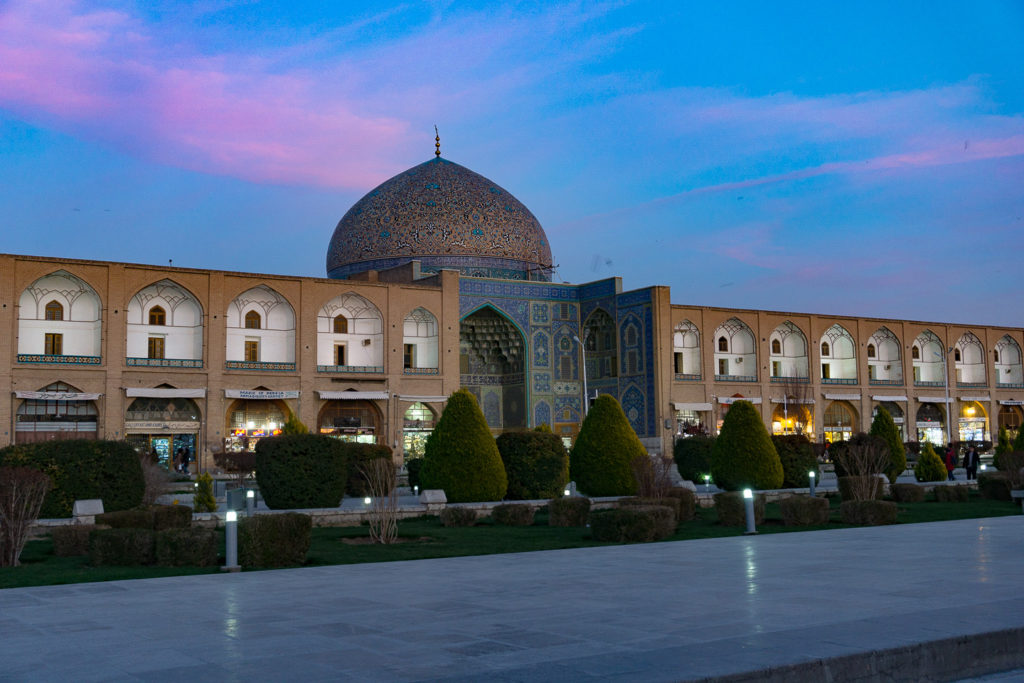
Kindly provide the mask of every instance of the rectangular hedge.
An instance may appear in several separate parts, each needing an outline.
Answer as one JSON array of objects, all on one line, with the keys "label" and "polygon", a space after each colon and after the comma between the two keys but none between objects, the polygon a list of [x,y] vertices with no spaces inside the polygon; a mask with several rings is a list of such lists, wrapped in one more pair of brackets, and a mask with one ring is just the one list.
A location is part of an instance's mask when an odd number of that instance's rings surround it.
[{"label": "rectangular hedge", "polygon": [[508,526],[529,526],[533,524],[535,512],[533,508],[528,505],[522,504],[505,504],[497,506],[492,510],[491,515],[496,524]]},{"label": "rectangular hedge", "polygon": [[144,508],[135,508],[127,510],[106,513],[96,516],[96,523],[114,528],[144,528],[158,531],[166,529],[179,528],[190,528],[194,512],[191,507],[183,505],[154,505]]},{"label": "rectangular hedge", "polygon": [[783,523],[787,526],[812,526],[828,524],[831,507],[827,498],[804,496],[792,496],[780,500],[779,504]]},{"label": "rectangular hedge", "polygon": [[62,557],[83,556],[89,554],[89,538],[92,531],[96,529],[96,525],[90,524],[82,524],[80,525],[69,525],[54,527],[51,533],[55,556]]},{"label": "rectangular hedge", "polygon": [[845,501],[841,503],[840,510],[843,523],[862,525],[881,525],[894,524],[897,518],[898,508],[897,504],[889,501],[873,500],[869,501]]},{"label": "rectangular hedge", "polygon": [[935,496],[937,502],[967,502],[969,498],[969,487],[965,486],[955,485],[953,486],[936,486],[934,490]]},{"label": "rectangular hedge", "polygon": [[205,567],[218,565],[218,534],[214,529],[194,528],[168,528],[155,533],[155,563],[161,566],[194,566]]},{"label": "rectangular hedge", "polygon": [[618,509],[597,511],[590,515],[590,523],[592,535],[595,540],[606,542],[632,543],[659,540],[669,537],[676,531],[675,512],[670,508],[662,506],[631,506]]},{"label": "rectangular hedge", "polygon": [[922,502],[925,498],[925,488],[915,484],[904,483],[902,484],[892,484],[890,488],[893,500],[900,503],[913,503]]},{"label": "rectangular hedge", "polygon": [[[719,523],[726,526],[746,526],[746,519],[745,502],[741,491],[717,493],[713,496]],[[765,516],[766,502],[765,494],[754,493],[754,503],[755,525],[763,524]]]},{"label": "rectangular hedge", "polygon": [[128,566],[153,564],[155,560],[155,533],[152,529],[129,528],[96,529],[90,534],[89,553],[90,564],[94,566]]},{"label": "rectangular hedge", "polygon": [[591,504],[589,497],[574,497],[553,498],[548,502],[549,518],[549,526],[564,527],[581,527],[587,525]]},{"label": "rectangular hedge", "polygon": [[264,515],[240,519],[238,523],[238,549],[239,561],[242,566],[271,567],[297,566],[304,564],[311,540],[312,521],[309,515],[288,512],[280,514]]},{"label": "rectangular hedge", "polygon": [[679,487],[674,487],[669,490],[667,495],[672,498],[678,499],[680,504],[679,513],[679,521],[683,522],[691,520],[696,516],[696,511],[697,503],[696,494],[690,489]]}]

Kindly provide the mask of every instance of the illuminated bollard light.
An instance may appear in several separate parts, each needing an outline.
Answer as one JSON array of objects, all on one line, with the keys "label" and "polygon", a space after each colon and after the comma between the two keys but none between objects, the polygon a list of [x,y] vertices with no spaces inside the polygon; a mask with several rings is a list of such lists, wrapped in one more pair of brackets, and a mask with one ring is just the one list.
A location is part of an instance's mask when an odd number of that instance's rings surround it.
[{"label": "illuminated bollard light", "polygon": [[566,485],[563,490],[563,497],[571,497],[576,495],[576,485],[574,481],[569,481]]},{"label": "illuminated bollard light", "polygon": [[752,490],[748,488],[743,490],[743,494],[745,506],[746,526],[746,530],[745,535],[757,534],[755,523],[754,503]]},{"label": "illuminated bollard light", "polygon": [[372,501],[371,497],[367,496],[363,498],[364,505],[369,506],[372,502]]},{"label": "illuminated bollard light", "polygon": [[223,571],[236,572],[241,569],[238,563],[237,544],[237,512],[233,510],[226,511],[225,526],[226,556],[225,566],[220,569]]},{"label": "illuminated bollard light", "polygon": [[709,493],[710,489],[710,485],[711,475],[709,474],[705,474],[704,476],[705,488],[705,493]]},{"label": "illuminated bollard light", "polygon": [[416,485],[414,486],[413,487],[413,491],[414,495],[419,495],[419,487],[420,486]]},{"label": "illuminated bollard light", "polygon": [[246,509],[247,517],[251,517],[254,516],[255,510],[255,494],[254,490],[250,489],[246,491]]},{"label": "illuminated bollard light", "polygon": [[816,472],[812,470],[813,471],[809,471],[809,491],[811,497],[815,497],[815,492]]}]

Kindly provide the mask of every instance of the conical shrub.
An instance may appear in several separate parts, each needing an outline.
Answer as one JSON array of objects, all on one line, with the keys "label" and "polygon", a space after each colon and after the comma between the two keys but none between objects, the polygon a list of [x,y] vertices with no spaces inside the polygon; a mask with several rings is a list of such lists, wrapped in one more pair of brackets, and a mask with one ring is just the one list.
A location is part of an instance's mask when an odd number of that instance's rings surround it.
[{"label": "conical shrub", "polygon": [[735,490],[748,487],[758,490],[776,489],[781,487],[784,478],[783,469],[778,453],[757,411],[750,402],[741,400],[733,403],[725,417],[720,433],[715,442],[712,452],[711,473],[717,486],[727,490]]},{"label": "conical shrub", "polygon": [[993,464],[998,470],[999,466],[999,459],[1002,454],[1013,452],[1013,444],[1008,431],[1005,427],[1000,427],[998,434],[998,438],[993,459]]},{"label": "conical shrub", "polygon": [[925,443],[922,447],[916,464],[914,468],[915,476],[918,481],[926,482],[937,481],[944,481],[949,477],[944,462],[938,455],[930,443]]},{"label": "conical shrub", "polygon": [[889,462],[885,472],[890,482],[895,483],[898,477],[907,468],[905,448],[896,426],[890,414],[885,408],[879,407],[871,425],[869,433],[882,439],[886,444],[889,450]]},{"label": "conical shrub", "polygon": [[495,440],[492,436],[474,395],[465,388],[452,394],[437,424],[427,440],[419,477],[422,489],[443,489],[449,503],[503,500],[507,486],[507,476]]},{"label": "conical shrub", "polygon": [[590,496],[611,496],[634,495],[638,489],[631,465],[633,459],[640,456],[647,457],[647,451],[629,423],[618,401],[610,395],[602,394],[595,400],[586,417],[570,454],[570,475],[579,490]]}]

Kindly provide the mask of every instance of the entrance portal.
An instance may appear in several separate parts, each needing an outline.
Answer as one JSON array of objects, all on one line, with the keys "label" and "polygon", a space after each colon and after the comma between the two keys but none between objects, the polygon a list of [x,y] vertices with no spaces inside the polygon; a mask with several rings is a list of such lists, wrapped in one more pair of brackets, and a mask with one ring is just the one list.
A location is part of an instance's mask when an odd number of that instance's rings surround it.
[{"label": "entrance portal", "polygon": [[471,391],[478,399],[489,427],[495,430],[522,428],[527,426],[525,374],[525,342],[523,336],[512,322],[492,308],[486,306],[467,316],[460,324],[460,363],[461,385]]}]

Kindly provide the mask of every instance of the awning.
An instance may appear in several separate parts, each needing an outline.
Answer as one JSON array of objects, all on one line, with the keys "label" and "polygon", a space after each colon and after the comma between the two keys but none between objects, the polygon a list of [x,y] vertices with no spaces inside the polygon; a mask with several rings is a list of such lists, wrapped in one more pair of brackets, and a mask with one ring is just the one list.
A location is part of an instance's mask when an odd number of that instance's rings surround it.
[{"label": "awning", "polygon": [[236,398],[256,400],[272,400],[298,398],[300,393],[298,390],[286,391],[270,391],[248,390],[236,390],[224,389],[225,398]]},{"label": "awning", "polygon": [[987,402],[991,401],[990,396],[961,396],[959,400],[967,402],[965,401]]},{"label": "awning", "polygon": [[712,404],[708,402],[699,403],[672,402],[672,405],[675,410],[680,411],[694,411],[699,412],[712,410]]},{"label": "awning", "polygon": [[833,394],[827,393],[823,396],[829,400],[861,400],[861,394]]},{"label": "awning", "polygon": [[718,400],[720,404],[731,404],[737,401],[747,401],[753,404],[757,405],[761,404],[762,400],[760,397],[719,397]]},{"label": "awning", "polygon": [[318,391],[319,398],[329,400],[384,400],[388,399],[390,395],[388,391]]},{"label": "awning", "polygon": [[127,397],[168,398],[204,398],[206,394],[206,388],[141,388],[133,387],[124,389]]},{"label": "awning", "polygon": [[1016,400],[1001,400],[999,403],[1002,405],[1020,406],[1024,405],[1024,401]]},{"label": "awning", "polygon": [[97,393],[63,392],[18,391],[14,391],[16,398],[52,401],[87,401],[96,400],[103,394]]},{"label": "awning", "polygon": [[919,396],[921,397],[917,397],[918,401],[924,403],[951,403],[955,400],[951,398],[947,399],[943,397]]},{"label": "awning", "polygon": [[816,402],[813,398],[799,399],[791,399],[775,398],[771,398],[770,402],[774,404],[792,404],[794,405],[799,404],[812,405]]},{"label": "awning", "polygon": [[873,400],[881,402],[908,402],[908,396],[896,395],[875,395],[871,397]]},{"label": "awning", "polygon": [[[448,400],[447,396],[412,395],[411,395],[397,394],[396,396],[401,400],[405,401],[422,402],[428,403],[429,402],[444,402]],[[320,396],[323,396],[322,392]]]}]

